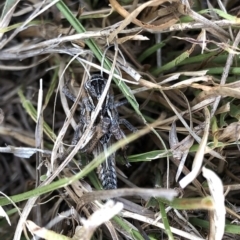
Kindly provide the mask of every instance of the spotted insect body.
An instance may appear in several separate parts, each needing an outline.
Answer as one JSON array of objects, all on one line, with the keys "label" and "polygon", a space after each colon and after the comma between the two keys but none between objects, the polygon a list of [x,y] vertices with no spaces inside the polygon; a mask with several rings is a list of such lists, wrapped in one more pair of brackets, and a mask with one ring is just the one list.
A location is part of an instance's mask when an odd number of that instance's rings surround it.
[{"label": "spotted insect body", "polygon": [[[107,154],[108,148],[110,148],[113,143],[125,137],[125,135],[119,125],[123,124],[131,131],[137,131],[126,119],[120,119],[117,108],[118,107],[127,102],[123,100],[123,103],[116,103],[114,100],[114,96],[110,88],[107,94],[100,111],[94,123],[94,128],[96,132],[93,135],[93,139],[89,143],[85,150],[88,153],[92,153],[94,157],[98,156],[102,151],[106,155],[106,159],[98,168],[98,176],[101,182],[104,189],[117,189],[117,178],[115,162],[115,153],[110,154],[112,155]],[[94,73],[91,78],[87,80],[84,86],[86,93],[85,95],[89,97],[83,98],[80,104],[82,109],[81,110],[80,122],[79,126],[80,130],[76,134],[74,142],[76,145],[76,139],[80,139],[79,132],[84,132],[83,125],[86,127],[90,119],[85,116],[91,116],[91,112],[96,109],[95,108],[105,88],[107,80],[100,75]],[[125,147],[122,148],[125,155]],[[73,100],[72,95],[69,99]]]}]

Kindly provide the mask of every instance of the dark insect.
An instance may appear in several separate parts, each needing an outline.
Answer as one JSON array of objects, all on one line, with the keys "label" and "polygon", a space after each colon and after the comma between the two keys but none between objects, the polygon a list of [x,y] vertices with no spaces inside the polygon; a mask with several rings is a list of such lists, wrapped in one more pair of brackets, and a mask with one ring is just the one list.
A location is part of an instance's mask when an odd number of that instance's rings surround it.
[{"label": "dark insect", "polygon": [[[83,151],[93,154],[94,157],[98,156],[101,152],[107,153],[107,149],[115,142],[125,137],[125,135],[119,125],[122,124],[126,126],[130,131],[135,132],[137,129],[130,124],[126,119],[120,119],[117,108],[118,107],[126,103],[126,101],[118,102],[114,102],[114,96],[111,88],[107,94],[101,109],[98,116],[94,123],[94,133],[92,138],[87,145]],[[91,114],[95,108],[103,92],[106,85],[106,80],[100,75],[95,74],[87,81],[84,86],[86,92],[84,93],[80,103],[81,112],[80,115],[80,120],[72,142],[72,144],[76,144],[80,138],[80,136],[84,131],[89,123]],[[117,188],[117,179],[115,165],[115,153],[114,153],[107,157],[105,161],[101,164],[98,169],[98,175],[100,179],[104,189],[113,189]],[[62,89],[66,96],[70,98],[73,101],[75,101],[75,97],[71,94],[66,86]],[[126,149],[125,146],[122,150],[127,164],[126,155]]]}]

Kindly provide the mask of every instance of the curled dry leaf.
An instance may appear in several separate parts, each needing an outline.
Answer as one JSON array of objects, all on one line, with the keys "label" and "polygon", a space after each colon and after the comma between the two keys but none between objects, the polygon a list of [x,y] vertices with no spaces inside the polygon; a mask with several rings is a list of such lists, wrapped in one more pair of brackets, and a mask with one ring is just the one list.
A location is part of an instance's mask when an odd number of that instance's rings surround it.
[{"label": "curled dry leaf", "polygon": [[18,157],[26,158],[30,158],[34,153],[39,152],[46,154],[51,154],[51,151],[39,149],[37,148],[20,147],[16,147],[9,145],[6,147],[0,147],[0,152],[5,153],[11,153]]},{"label": "curled dry leaf", "polygon": [[[170,136],[169,140],[171,149],[173,153],[176,157],[180,155],[179,153],[181,153],[181,155],[186,151],[189,150],[193,143],[193,137],[190,135],[189,135],[186,137],[180,142],[178,142],[176,134],[176,126],[173,124],[170,131]],[[203,130],[205,125],[204,123],[202,124],[197,126],[192,130],[197,134],[195,135],[199,135]],[[175,131],[174,129],[175,127]],[[174,142],[173,140],[174,138]],[[177,153],[178,152],[178,155]]]},{"label": "curled dry leaf", "polygon": [[0,205],[0,216],[6,218],[7,221],[10,226],[11,224],[10,220],[8,216],[8,215]]},{"label": "curled dry leaf", "polygon": [[179,160],[180,160],[181,156],[182,156],[182,152],[178,149],[174,149],[177,144],[179,144],[179,142],[176,132],[176,124],[175,120],[172,124],[169,134],[169,143],[172,150],[173,158]]},{"label": "curled dry leaf", "polygon": [[216,135],[219,141],[228,142],[234,142],[239,140],[240,132],[240,124],[239,122],[235,122],[230,124],[225,128],[223,129],[218,131]]},{"label": "curled dry leaf", "polygon": [[69,238],[63,235],[57,233],[51,230],[49,230],[43,227],[41,227],[37,225],[33,222],[29,220],[26,223],[27,226],[29,231],[33,234],[44,239],[49,240],[55,239],[62,240],[71,240],[71,238]]},{"label": "curled dry leaf", "polygon": [[202,168],[203,176],[207,179],[208,183],[209,189],[211,193],[215,207],[214,211],[214,215],[213,219],[215,227],[215,239],[217,240],[221,240],[223,236],[224,232],[225,224],[225,216],[226,212],[224,203],[225,199],[223,191],[223,186],[222,182],[218,176],[212,171],[211,170],[204,167]]},{"label": "curled dry leaf", "polygon": [[133,36],[128,36],[117,39],[117,43],[120,44],[121,44],[127,41],[131,40],[135,40],[140,41],[149,40],[149,38],[145,36],[141,35],[131,35]]},{"label": "curled dry leaf", "polygon": [[205,99],[214,97],[218,97],[219,95],[223,97],[225,97],[227,96],[235,98],[240,99],[240,91],[239,89],[240,85],[240,81],[236,81],[238,82],[234,82],[234,84],[229,84],[214,86],[213,87],[195,83],[192,84],[191,87],[204,90],[194,99],[194,103],[202,101]]},{"label": "curled dry leaf", "polygon": [[[178,18],[175,18],[175,13],[177,14],[177,12],[170,12],[169,15],[171,15],[171,18],[166,22],[162,21],[158,21],[158,25],[154,25],[142,22],[135,18],[147,7],[153,7],[158,6],[169,1],[165,0],[155,0],[149,1],[141,5],[131,13],[127,12],[116,0],[110,0],[110,3],[115,10],[123,17],[124,17],[124,20],[117,30],[114,31],[109,37],[109,42],[112,42],[113,40],[121,30],[131,23],[133,23],[143,28],[143,29],[147,29],[153,31],[159,31],[163,29],[165,29],[171,26],[178,21]],[[170,2],[175,2],[176,4],[180,4],[178,0],[173,0]],[[175,10],[179,8],[177,7],[178,8],[172,8],[172,10],[174,9]],[[158,17],[160,16],[155,15]]]},{"label": "curled dry leaf", "polygon": [[93,234],[97,227],[104,223],[108,221],[117,214],[123,209],[123,204],[119,202],[115,203],[111,200],[109,200],[102,208],[98,210],[90,216],[88,220],[82,219],[80,220],[83,224],[83,226],[78,226],[76,229],[75,236],[74,234],[73,240],[90,240]]},{"label": "curled dry leaf", "polygon": [[35,235],[45,239],[48,240],[56,239],[63,240],[90,240],[96,228],[105,222],[109,221],[110,219],[120,212],[123,208],[123,204],[118,202],[116,203],[110,200],[100,209],[99,209],[94,213],[90,216],[88,220],[84,219],[80,219],[84,226],[78,226],[76,229],[75,234],[72,239],[68,237],[47,229],[43,227],[41,227],[37,225],[33,222],[29,220],[27,222],[27,226],[30,232]]},{"label": "curled dry leaf", "polygon": [[[186,137],[179,143],[177,137],[176,130],[176,126],[175,121],[172,125],[169,135],[169,141],[171,149],[173,156],[173,158],[178,160],[180,161],[176,175],[175,181],[177,182],[178,179],[181,173],[185,163],[185,161],[188,155],[189,151],[189,150],[192,146],[194,142],[193,136],[189,135]],[[202,126],[199,126],[195,127],[194,131],[198,134],[202,131]]]}]

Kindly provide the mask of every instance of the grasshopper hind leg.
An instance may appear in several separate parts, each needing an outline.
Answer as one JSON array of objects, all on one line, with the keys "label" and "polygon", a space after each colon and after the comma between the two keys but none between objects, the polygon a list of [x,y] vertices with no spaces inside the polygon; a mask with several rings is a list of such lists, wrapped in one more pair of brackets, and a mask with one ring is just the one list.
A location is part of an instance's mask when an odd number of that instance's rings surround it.
[{"label": "grasshopper hind leg", "polygon": [[111,155],[107,160],[100,165],[98,171],[98,175],[104,189],[107,190],[113,189],[117,189],[117,177],[115,165],[115,160],[111,158],[113,157]]}]

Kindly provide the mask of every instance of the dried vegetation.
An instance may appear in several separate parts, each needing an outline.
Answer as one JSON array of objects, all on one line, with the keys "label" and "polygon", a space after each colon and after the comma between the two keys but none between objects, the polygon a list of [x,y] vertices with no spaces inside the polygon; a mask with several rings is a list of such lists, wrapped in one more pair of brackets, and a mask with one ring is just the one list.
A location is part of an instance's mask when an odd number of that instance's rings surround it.
[{"label": "dried vegetation", "polygon": [[[239,190],[240,186],[239,141],[240,127],[239,123],[240,85],[239,74],[240,9],[238,1],[162,0],[142,1],[138,0],[80,1],[16,1],[7,0],[1,4],[0,39],[0,174],[1,178],[0,219],[0,239],[26,239],[38,236],[43,239],[214,239],[239,239]],[[101,103],[93,114],[90,124],[82,134],[76,146],[70,146],[79,120],[79,100],[82,94],[83,83],[95,72],[101,73],[110,80],[116,101],[127,99],[129,103],[118,108],[119,114],[133,124],[139,130],[133,134],[123,127],[127,137],[114,143],[105,153],[91,159],[79,150],[90,140],[94,119],[101,108]],[[106,155],[117,151],[118,190],[101,190],[101,185],[94,169],[103,162]],[[61,91],[66,83],[77,98],[73,104]],[[120,149],[127,144],[130,167],[125,167]]]}]

